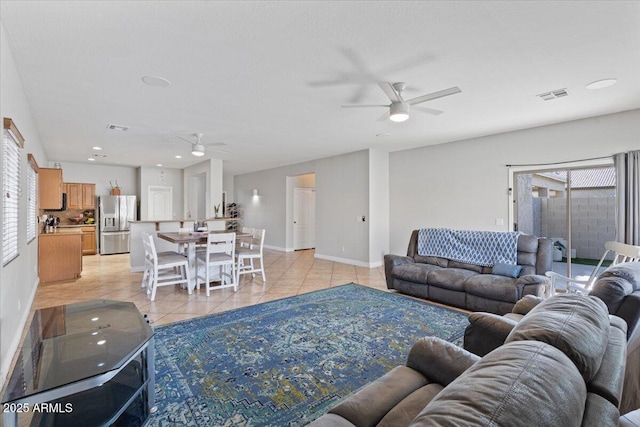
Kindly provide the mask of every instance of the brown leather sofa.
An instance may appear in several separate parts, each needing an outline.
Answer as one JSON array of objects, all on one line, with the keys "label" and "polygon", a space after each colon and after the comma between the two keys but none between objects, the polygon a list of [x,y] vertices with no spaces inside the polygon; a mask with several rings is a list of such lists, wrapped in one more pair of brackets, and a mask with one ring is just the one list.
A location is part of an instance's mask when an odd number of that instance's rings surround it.
[{"label": "brown leather sofa", "polygon": [[[640,408],[640,262],[628,262],[611,266],[598,276],[591,290],[588,295],[598,298],[604,302],[610,315],[614,315],[625,321],[627,328],[627,344],[628,348],[623,396],[620,409],[624,413]],[[511,313],[500,316],[490,313],[477,312],[469,315],[469,324],[465,330],[464,341],[464,348],[477,355],[483,356],[503,344],[511,331],[542,299],[531,296],[526,296],[515,305]]]},{"label": "brown leather sofa", "polygon": [[544,301],[520,320],[507,337],[506,343],[482,358],[445,341],[432,337],[419,340],[410,351],[406,365],[398,367],[350,397],[309,425],[314,427],[379,426],[431,426],[435,425],[494,426],[617,426],[620,420],[619,407],[625,367],[626,339],[626,325],[621,319],[608,315],[606,305],[598,298],[573,295],[558,295]]},{"label": "brown leather sofa", "polygon": [[406,256],[387,254],[384,258],[387,287],[403,293],[474,311],[482,311],[503,314],[510,312],[517,301],[526,295],[542,296],[550,282],[543,274],[552,268],[552,243],[549,239],[528,235],[519,235],[517,249],[518,265],[522,267],[517,278],[492,274],[492,268],[469,264],[438,257],[419,256],[417,250],[418,230],[414,230],[411,236]]}]

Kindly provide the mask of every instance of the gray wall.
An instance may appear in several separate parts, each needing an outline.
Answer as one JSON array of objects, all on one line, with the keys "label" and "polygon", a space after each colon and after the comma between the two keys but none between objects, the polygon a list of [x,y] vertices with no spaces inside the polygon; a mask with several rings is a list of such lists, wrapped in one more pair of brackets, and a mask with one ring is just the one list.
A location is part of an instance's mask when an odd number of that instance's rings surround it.
[{"label": "gray wall", "polygon": [[[183,170],[179,169],[146,167],[138,167],[140,191],[139,189],[140,211],[140,220],[148,220],[148,190],[150,186],[161,186],[172,187],[173,207],[172,217],[178,219],[184,218],[183,209],[184,200],[183,191]],[[164,172],[164,183],[161,178],[160,172]]]},{"label": "gray wall", "polygon": [[[411,230],[422,227],[447,227],[480,230],[509,230],[508,170],[506,164],[537,164],[594,158],[639,149],[640,145],[640,109],[626,112],[455,142],[391,153],[390,162],[390,252],[395,253],[405,253]],[[504,226],[496,226],[496,218],[504,219]]]},{"label": "gray wall", "polygon": [[[116,180],[120,187],[122,195],[134,195],[139,196],[138,191],[137,171],[135,167],[95,164],[89,164],[66,162],[60,162],[63,172],[63,181],[74,183],[91,183],[96,184],[96,196],[108,195],[111,187],[109,181],[115,186]],[[49,162],[48,167],[53,167],[53,162]]]},{"label": "gray wall", "polygon": [[[234,182],[234,199],[239,205],[242,225],[266,229],[265,243],[268,247],[284,250],[292,250],[290,235],[292,229],[286,218],[291,218],[290,207],[287,203],[287,177],[291,177],[315,172],[316,204],[316,256],[321,258],[341,260],[359,265],[367,265],[381,262],[381,258],[372,261],[369,255],[369,150],[357,152],[236,176]],[[259,190],[259,197],[253,198],[252,192],[254,188]],[[357,216],[366,216],[366,223],[357,221]]]},{"label": "gray wall", "polygon": [[[28,319],[29,312],[38,284],[37,264],[38,248],[38,238],[27,243],[26,232],[20,231],[18,237],[18,246],[19,256],[4,266],[0,266],[0,389],[6,377],[13,355],[18,346],[22,330]],[[2,57],[0,64],[0,116],[11,118],[25,139],[21,162],[21,188],[27,188],[27,153],[33,154],[39,166],[46,167],[48,159],[42,145],[34,119],[31,113],[4,29],[0,22],[0,53]],[[19,207],[21,213],[27,213],[27,194],[23,191]],[[3,223],[3,202],[4,198],[0,197],[0,223]],[[27,219],[21,219],[21,225]]]}]

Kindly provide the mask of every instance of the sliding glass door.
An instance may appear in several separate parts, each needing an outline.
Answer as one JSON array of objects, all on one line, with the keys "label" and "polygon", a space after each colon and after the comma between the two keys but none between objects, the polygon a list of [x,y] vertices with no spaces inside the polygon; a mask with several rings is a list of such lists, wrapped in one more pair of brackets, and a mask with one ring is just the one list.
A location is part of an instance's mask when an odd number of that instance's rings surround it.
[{"label": "sliding glass door", "polygon": [[590,275],[604,251],[604,242],[615,239],[615,171],[613,167],[565,168],[515,172],[513,177],[514,191],[514,229],[521,232],[549,238],[554,242],[554,271],[573,278]]}]

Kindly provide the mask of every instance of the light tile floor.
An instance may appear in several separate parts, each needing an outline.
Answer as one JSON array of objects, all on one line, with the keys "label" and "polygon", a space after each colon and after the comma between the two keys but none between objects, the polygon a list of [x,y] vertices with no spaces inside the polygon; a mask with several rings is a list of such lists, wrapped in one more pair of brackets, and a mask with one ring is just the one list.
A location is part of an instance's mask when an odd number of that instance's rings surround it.
[{"label": "light tile floor", "polygon": [[299,251],[287,253],[265,250],[264,258],[267,281],[263,284],[260,276],[242,275],[237,293],[231,288],[211,289],[210,296],[206,296],[204,287],[190,295],[178,286],[159,287],[154,302],[149,301],[145,290],[141,288],[142,273],[131,273],[129,269],[129,254],[84,256],[82,277],[74,281],[50,284],[41,284],[38,289],[31,310],[52,306],[93,299],[110,299],[134,302],[142,313],[147,314],[154,326],[238,308],[353,282],[381,290],[386,290],[383,267],[369,269],[314,258],[314,250]]}]

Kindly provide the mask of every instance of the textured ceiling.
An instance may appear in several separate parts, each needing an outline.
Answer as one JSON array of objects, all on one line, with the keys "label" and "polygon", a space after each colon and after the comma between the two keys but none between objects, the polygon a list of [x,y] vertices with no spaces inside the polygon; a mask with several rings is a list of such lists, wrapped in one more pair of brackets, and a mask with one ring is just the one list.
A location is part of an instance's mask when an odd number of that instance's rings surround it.
[{"label": "textured ceiling", "polygon": [[[136,166],[185,167],[202,160],[191,155],[189,144],[176,137],[203,131],[205,143],[226,142],[228,153],[207,152],[207,156],[225,159],[225,172],[237,174],[369,148],[393,151],[640,108],[640,1],[450,2],[317,1],[305,2],[1,1],[1,17],[49,160],[88,163],[94,145],[102,146],[105,157],[95,162]],[[363,104],[389,103],[375,81],[407,81],[407,98],[457,85],[463,92],[422,105],[446,111],[439,117],[415,112],[405,123],[377,122],[384,109],[340,109],[340,105],[359,97]],[[585,90],[586,83],[610,77],[620,80],[616,86],[595,91]],[[140,77],[147,75],[162,76],[173,83],[164,89],[143,84]],[[544,102],[535,95],[565,87],[570,96]],[[109,123],[130,126],[127,132],[108,131]]]}]

